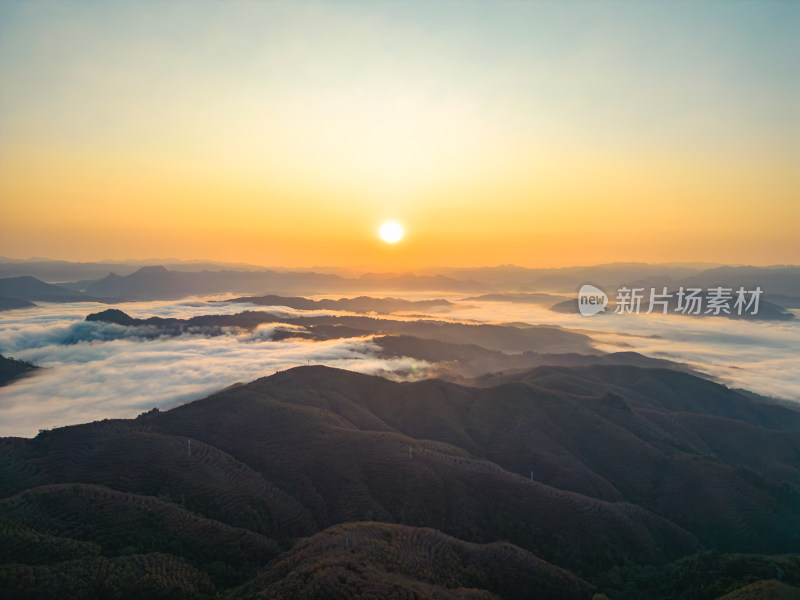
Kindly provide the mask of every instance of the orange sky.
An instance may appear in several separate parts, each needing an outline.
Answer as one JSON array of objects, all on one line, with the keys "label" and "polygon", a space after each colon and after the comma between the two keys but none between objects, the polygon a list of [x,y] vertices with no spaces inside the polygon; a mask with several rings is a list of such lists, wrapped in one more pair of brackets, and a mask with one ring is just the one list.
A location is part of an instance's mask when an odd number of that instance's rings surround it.
[{"label": "orange sky", "polygon": [[[334,265],[387,270],[511,263],[527,266],[560,266],[614,261],[700,261],[759,264],[800,263],[800,50],[793,34],[800,22],[800,11],[795,3],[576,3],[564,11],[558,3],[318,3],[244,2],[199,4],[174,1],[154,4],[7,2],[0,5],[0,254],[84,260],[162,256],[238,261],[278,266]],[[379,240],[376,229],[388,218],[404,224],[407,237],[391,247]]]}]

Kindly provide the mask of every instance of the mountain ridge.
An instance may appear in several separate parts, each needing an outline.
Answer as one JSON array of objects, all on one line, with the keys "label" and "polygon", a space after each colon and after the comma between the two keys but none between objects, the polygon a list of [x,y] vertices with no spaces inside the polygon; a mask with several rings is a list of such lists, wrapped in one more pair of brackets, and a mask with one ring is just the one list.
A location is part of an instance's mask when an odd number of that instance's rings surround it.
[{"label": "mountain ridge", "polygon": [[[717,384],[672,370],[599,365],[584,367],[543,367],[486,381],[480,388],[434,379],[405,383],[323,366],[294,367],[165,411],[154,410],[129,420],[109,420],[44,431],[33,439],[0,438],[0,535],[29,566],[0,562],[0,584],[9,572],[38,581],[65,581],[99,562],[136,579],[167,563],[185,575],[188,598],[210,589],[228,598],[253,598],[266,593],[296,597],[313,589],[350,589],[365,598],[374,578],[430,598],[523,598],[533,586],[548,598],[588,598],[593,590],[617,589],[609,573],[634,572],[644,587],[661,585],[647,576],[710,547],[725,552],[788,552],[800,550],[800,505],[795,505],[800,479],[800,411],[758,403]],[[503,584],[487,574],[515,563]],[[741,450],[741,440],[763,447],[758,457]],[[244,538],[222,554],[213,548]]]}]

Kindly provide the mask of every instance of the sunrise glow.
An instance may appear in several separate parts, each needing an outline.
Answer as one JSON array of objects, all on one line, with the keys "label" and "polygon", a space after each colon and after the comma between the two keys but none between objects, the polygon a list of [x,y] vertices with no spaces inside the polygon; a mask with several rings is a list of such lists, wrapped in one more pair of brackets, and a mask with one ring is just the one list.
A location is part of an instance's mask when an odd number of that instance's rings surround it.
[{"label": "sunrise glow", "polygon": [[401,240],[404,235],[404,230],[402,226],[395,221],[387,221],[380,226],[379,235],[383,241],[393,244]]},{"label": "sunrise glow", "polygon": [[[651,261],[717,261],[762,264],[790,262],[800,257],[796,223],[800,221],[799,124],[800,84],[795,76],[797,3],[680,3],[580,3],[580,11],[556,2],[322,3],[246,2],[217,3],[55,2],[43,1],[0,4],[0,255],[90,260],[146,255],[225,260],[295,267],[325,263],[382,270],[510,263],[526,266],[558,266],[632,259]],[[415,235],[390,255],[374,254],[374,223],[400,210]]]}]

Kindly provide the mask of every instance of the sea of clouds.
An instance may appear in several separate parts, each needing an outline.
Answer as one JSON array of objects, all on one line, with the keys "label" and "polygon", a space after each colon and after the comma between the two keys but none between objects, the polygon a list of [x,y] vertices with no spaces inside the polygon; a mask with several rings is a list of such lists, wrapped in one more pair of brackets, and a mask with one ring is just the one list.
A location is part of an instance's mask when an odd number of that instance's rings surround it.
[{"label": "sea of clouds", "polygon": [[[275,329],[303,329],[284,324],[263,324],[251,332],[230,328],[222,335],[207,337],[201,332],[174,337],[160,336],[154,326],[126,327],[110,323],[84,321],[87,314],[109,308],[104,305],[78,303],[44,305],[39,307],[4,312],[0,321],[0,354],[32,362],[44,368],[5,387],[0,387],[0,436],[32,436],[41,429],[107,418],[129,418],[154,407],[164,409],[199,398],[238,382],[246,382],[298,365],[319,364],[400,379],[421,377],[429,365],[418,360],[377,358],[379,348],[367,337],[316,342],[299,339],[271,340]],[[234,314],[253,306],[214,304],[201,301],[122,304],[115,307],[135,317],[155,316],[185,318],[207,314]],[[298,311],[285,307],[258,307],[280,316],[330,314],[326,311]]]},{"label": "sea of clouds", "polygon": [[[379,349],[369,337],[317,342],[299,339],[271,340],[276,329],[303,329],[281,323],[265,324],[250,332],[229,328],[212,338],[199,331],[175,337],[162,336],[153,326],[126,327],[110,323],[84,321],[87,314],[107,309],[108,305],[77,303],[45,305],[0,313],[0,354],[36,363],[44,369],[0,389],[0,436],[33,436],[41,429],[107,418],[129,418],[154,407],[165,409],[202,397],[237,382],[247,382],[298,365],[319,364],[400,379],[423,377],[434,366],[408,358],[379,358]],[[447,314],[450,319],[484,322],[509,322],[561,326],[591,335],[600,351],[634,350],[652,356],[687,363],[728,385],[800,402],[800,319],[787,322],[738,321],[721,318],[694,318],[681,316],[600,314],[590,317],[552,312],[538,305],[472,301],[458,304]],[[254,308],[281,316],[335,314],[330,311],[300,311],[285,307],[255,307],[245,304],[216,303],[204,298],[173,302],[138,302],[115,306],[134,317],[152,316],[186,318],[210,314],[231,314]]]},{"label": "sea of clouds", "polygon": [[681,315],[617,315],[611,311],[587,317],[581,315],[555,312],[538,305],[497,302],[470,302],[471,306],[460,306],[450,312],[450,316],[471,319],[560,326],[589,335],[594,341],[594,346],[605,352],[634,351],[653,357],[685,363],[731,387],[746,389],[764,395],[800,402],[800,311],[794,310],[795,319],[787,321],[769,321],[737,320],[724,317],[693,317]]}]

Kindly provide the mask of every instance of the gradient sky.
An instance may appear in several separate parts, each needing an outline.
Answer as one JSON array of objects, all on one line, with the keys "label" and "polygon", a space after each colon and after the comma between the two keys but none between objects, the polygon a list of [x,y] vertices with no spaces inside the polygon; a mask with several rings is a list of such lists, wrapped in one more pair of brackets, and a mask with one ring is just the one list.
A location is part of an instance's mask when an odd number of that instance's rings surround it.
[{"label": "gradient sky", "polygon": [[[441,265],[474,266],[511,263],[528,266],[591,264],[615,260],[700,261],[759,264],[800,263],[800,5],[791,1],[535,2],[360,2],[190,1],[88,2],[0,2],[0,254],[86,260],[156,256],[242,261],[278,266],[337,265],[389,270]],[[405,224],[407,237],[392,247],[380,241],[375,232],[386,218]]]}]

